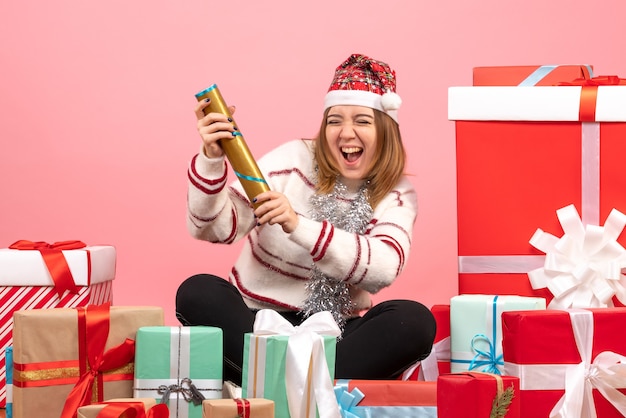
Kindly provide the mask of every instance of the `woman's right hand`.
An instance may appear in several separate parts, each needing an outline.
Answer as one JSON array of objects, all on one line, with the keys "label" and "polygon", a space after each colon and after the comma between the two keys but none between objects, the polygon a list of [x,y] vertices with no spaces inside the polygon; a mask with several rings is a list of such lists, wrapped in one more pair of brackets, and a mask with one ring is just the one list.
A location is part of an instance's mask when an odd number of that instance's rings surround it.
[{"label": "woman's right hand", "polygon": [[[217,158],[223,156],[224,153],[219,143],[219,139],[228,139],[233,137],[233,132],[236,130],[232,123],[227,116],[220,113],[210,113],[205,116],[203,111],[211,102],[204,100],[196,104],[195,112],[197,119],[197,129],[201,137],[204,144],[204,154],[210,158]],[[235,110],[235,106],[229,106],[230,113],[234,114]]]}]

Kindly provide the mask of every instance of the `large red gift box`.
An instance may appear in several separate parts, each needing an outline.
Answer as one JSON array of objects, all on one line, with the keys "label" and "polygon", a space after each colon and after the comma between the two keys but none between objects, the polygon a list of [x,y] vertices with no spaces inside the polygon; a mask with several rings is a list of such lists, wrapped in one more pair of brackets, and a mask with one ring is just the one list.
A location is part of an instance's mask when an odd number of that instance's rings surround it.
[{"label": "large red gift box", "polygon": [[440,305],[433,305],[430,309],[436,321],[437,328],[433,346],[431,352],[427,358],[414,364],[405,370],[405,371],[399,379],[407,381],[436,381],[438,376],[445,373],[450,373],[450,360],[451,356],[450,333],[450,305],[438,304]]},{"label": "large red gift box", "polygon": [[[452,373],[439,376],[437,383],[438,418],[482,418],[491,417],[495,399],[501,400],[505,398],[504,391],[509,391],[510,404],[506,405],[506,414],[496,416],[506,418],[528,418],[524,415],[520,415],[519,386],[519,378],[512,376],[501,376],[488,373],[470,372]],[[505,402],[500,402],[501,407]]]},{"label": "large red gift box", "polygon": [[[567,398],[582,403],[581,407],[595,408],[598,417],[603,418],[621,417],[626,415],[626,383],[626,339],[623,334],[623,328],[626,321],[626,307],[610,308],[503,312],[503,336],[504,374],[520,377],[521,416],[525,418],[544,418],[550,416],[551,411],[567,391]],[[581,412],[576,405],[569,404],[568,417],[592,416]],[[621,406],[621,414],[605,397],[607,395]]]},{"label": "large red gift box", "polygon": [[485,66],[473,68],[473,86],[548,86],[555,85],[560,82],[582,78],[588,79],[592,77],[593,73],[593,68],[589,65],[526,65],[522,66]]},{"label": "large red gift box", "polygon": [[[18,241],[9,248],[0,248],[0,406],[5,406],[6,390],[5,349],[12,344],[13,313],[18,310],[58,308],[64,307],[69,308],[84,306],[90,304],[98,305],[107,302],[112,302],[112,285],[116,271],[116,249],[112,246],[87,246],[79,241],[67,241],[48,244],[41,242]],[[68,270],[70,274],[65,277],[76,286],[72,291],[60,287],[65,283],[55,282],[56,276],[63,276]]]},{"label": "large red gift box", "polygon": [[[459,295],[468,293],[533,296],[544,297],[550,302],[552,296],[546,289],[534,290],[526,273],[543,266],[545,256],[530,245],[529,241],[538,227],[559,237],[562,233],[555,211],[572,204],[578,209],[584,224],[600,225],[614,207],[623,213],[626,209],[626,175],[622,157],[626,151],[626,86],[618,85],[583,86],[563,86],[529,87],[493,86],[451,87],[449,93],[448,118],[455,121],[456,131],[459,279]],[[626,244],[626,236],[619,239],[620,244]],[[613,80],[598,80],[598,84]]]}]

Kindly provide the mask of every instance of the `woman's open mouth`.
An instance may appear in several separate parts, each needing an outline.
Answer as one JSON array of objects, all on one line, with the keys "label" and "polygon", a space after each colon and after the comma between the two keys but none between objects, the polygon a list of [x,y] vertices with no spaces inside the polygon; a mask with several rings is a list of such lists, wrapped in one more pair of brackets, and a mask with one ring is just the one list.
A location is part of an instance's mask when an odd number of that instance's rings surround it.
[{"label": "woman's open mouth", "polygon": [[363,152],[363,148],[359,147],[342,147],[341,150],[342,154],[344,158],[347,162],[354,162],[359,159]]}]

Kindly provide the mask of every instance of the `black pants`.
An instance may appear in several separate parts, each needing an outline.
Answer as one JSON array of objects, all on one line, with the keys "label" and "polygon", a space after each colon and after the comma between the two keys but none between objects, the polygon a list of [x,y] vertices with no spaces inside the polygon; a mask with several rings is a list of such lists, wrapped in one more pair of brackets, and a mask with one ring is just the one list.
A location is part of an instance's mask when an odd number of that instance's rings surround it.
[{"label": "black pants", "polygon": [[[341,339],[337,342],[337,354],[335,368],[335,377],[339,379],[395,379],[411,364],[426,357],[430,353],[436,332],[436,323],[430,310],[418,302],[406,300],[393,300],[383,302],[373,307],[361,317],[348,320]],[[252,331],[256,312],[247,307],[237,289],[227,281],[216,276],[202,274],[191,277],[182,283],[177,292],[176,299],[176,316],[183,325],[203,325],[217,327],[223,329],[224,347],[224,380],[229,380],[240,385],[242,378],[243,350],[243,335]],[[281,315],[294,325],[300,324],[305,319],[296,312],[281,312]]]}]

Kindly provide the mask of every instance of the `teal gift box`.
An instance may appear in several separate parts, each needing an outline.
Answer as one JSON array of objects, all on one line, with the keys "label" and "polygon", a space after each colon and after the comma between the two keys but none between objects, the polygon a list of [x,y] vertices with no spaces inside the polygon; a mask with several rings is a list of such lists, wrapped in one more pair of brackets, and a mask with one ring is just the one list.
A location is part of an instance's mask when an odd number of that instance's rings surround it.
[{"label": "teal gift box", "polygon": [[220,399],[222,395],[223,373],[223,335],[221,329],[207,326],[186,326],[180,327],[161,326],[141,327],[137,332],[134,383],[134,398],[154,398],[159,403],[168,403],[171,418],[202,418],[202,399]]},{"label": "teal gift box", "polygon": [[502,352],[502,325],[501,316],[503,311],[534,310],[546,310],[546,302],[544,298],[509,295],[491,295],[470,294],[451,297],[450,306],[451,372],[456,373],[472,370],[498,374],[502,374],[504,364]]},{"label": "teal gift box", "polygon": [[[257,314],[253,333],[244,334],[242,390],[242,398],[265,398],[275,402],[275,417],[289,417],[295,415],[289,411],[298,410],[298,418],[309,418],[329,416],[328,411],[340,413],[333,390],[337,337],[340,331],[328,312],[316,313],[298,327],[294,327],[272,310],[261,310]],[[315,321],[321,319],[321,326],[305,337],[304,330]],[[299,363],[291,373],[286,372],[290,361]],[[274,328],[264,326],[273,321],[281,322]],[[323,321],[328,321],[327,313],[331,323]],[[265,325],[258,324],[265,321]],[[292,395],[299,392],[299,396]],[[290,398],[288,391],[292,394]]]}]

